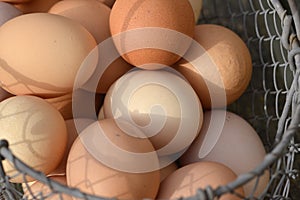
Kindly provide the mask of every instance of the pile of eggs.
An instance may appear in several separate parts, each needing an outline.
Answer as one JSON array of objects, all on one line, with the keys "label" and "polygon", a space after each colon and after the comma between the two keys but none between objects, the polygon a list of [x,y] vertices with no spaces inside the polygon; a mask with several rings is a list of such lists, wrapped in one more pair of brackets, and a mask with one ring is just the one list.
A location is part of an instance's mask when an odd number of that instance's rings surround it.
[{"label": "pile of eggs", "polygon": [[[251,78],[252,68],[250,53],[243,41],[232,31],[219,25],[208,24],[196,25],[202,5],[202,0],[1,0],[0,5],[0,138],[8,140],[12,152],[29,166],[44,173],[52,179],[68,186],[77,188],[84,192],[108,198],[129,199],[171,199],[195,195],[198,188],[217,187],[235,180],[237,176],[253,169],[262,162],[266,153],[259,137],[255,131],[246,121],[236,114],[226,111],[226,106],[237,100],[247,88]],[[35,195],[51,193],[50,188],[28,176],[23,176],[18,173],[12,164],[5,160],[4,168],[12,183],[23,183],[24,197]],[[259,196],[266,188],[270,177],[268,170],[259,178],[233,191],[239,195],[227,194],[220,198],[233,200],[243,196]],[[58,199],[58,195],[53,193],[49,198]],[[73,199],[64,193],[63,199]]]}]

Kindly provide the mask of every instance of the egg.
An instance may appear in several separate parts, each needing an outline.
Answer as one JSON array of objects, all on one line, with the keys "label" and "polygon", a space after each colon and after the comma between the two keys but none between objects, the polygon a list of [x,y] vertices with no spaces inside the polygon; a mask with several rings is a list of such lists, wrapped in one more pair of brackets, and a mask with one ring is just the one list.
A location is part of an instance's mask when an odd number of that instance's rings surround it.
[{"label": "egg", "polygon": [[[203,126],[198,136],[186,152],[180,159],[180,164],[185,165],[195,162],[202,161],[212,161],[222,163],[234,171],[238,175],[249,172],[259,165],[263,161],[266,154],[263,144],[255,130],[251,126],[249,123],[239,116],[231,112],[223,110],[205,111]],[[268,170],[266,170],[264,174],[258,179],[259,183],[255,191],[254,195],[257,196],[261,194],[267,186],[270,178]],[[256,184],[256,178],[254,180],[244,186],[245,195],[247,196],[251,194],[253,189]],[[225,120],[222,125],[224,129],[220,130],[213,128],[221,121],[216,119],[225,116]],[[213,117],[212,112],[215,117]]]},{"label": "egg", "polygon": [[[42,195],[45,198],[47,195],[47,200],[56,200],[60,199],[67,200],[72,200],[72,197],[66,194],[60,193],[54,193],[53,189],[51,189],[49,185],[43,183],[38,181],[36,181],[31,184],[23,184],[23,189],[24,193],[23,198],[33,199],[33,197],[37,198],[41,198]],[[47,177],[54,181],[55,181],[63,185],[67,185],[66,178],[66,176],[62,175],[56,175],[54,176],[49,176]]]},{"label": "egg", "polygon": [[[54,170],[58,165],[62,159],[67,143],[67,132],[65,123],[61,115],[57,110],[44,100],[38,97],[30,96],[14,96],[5,100],[0,103],[0,137],[7,140],[10,148],[13,154],[32,168],[47,174]],[[12,177],[11,182],[24,182],[23,175],[13,176],[17,174],[16,170],[8,160],[5,160],[3,164],[6,174]],[[31,177],[26,177],[27,181],[35,180]]]},{"label": "egg", "polygon": [[110,37],[109,22],[109,18],[111,9],[104,4],[96,0],[64,0],[59,2],[52,6],[48,12],[54,14],[64,16],[78,22],[82,25],[93,35],[96,40],[98,44]]},{"label": "egg", "polygon": [[193,9],[195,17],[195,22],[197,23],[201,13],[203,2],[202,0],[189,0],[190,3]]},{"label": "egg", "polygon": [[120,0],[115,2],[110,15],[110,29],[115,45],[122,56],[126,61],[135,66],[145,69],[153,69],[162,68],[162,66],[156,65],[146,65],[152,63],[156,63],[169,66],[173,64],[180,59],[180,56],[184,54],[190,46],[194,32],[195,21],[194,18],[193,10],[188,0],[154,0],[150,1],[138,0]]},{"label": "egg", "polygon": [[[156,199],[158,200],[169,199],[178,199],[182,197],[188,197],[195,196],[198,188],[204,189],[208,186],[210,186],[214,189],[221,185],[225,185],[233,181],[237,178],[236,174],[229,168],[221,164],[213,162],[199,162],[190,164],[180,168],[168,176],[161,184],[158,195]],[[220,200],[239,200],[241,199],[233,194],[227,194],[220,197]],[[239,188],[234,191],[240,195],[243,195],[243,188]]]},{"label": "egg", "polygon": [[[238,35],[229,29],[219,25],[203,24],[201,25],[197,25],[195,29],[195,42],[198,43],[192,46],[184,56],[184,58],[174,65],[174,68],[183,74],[189,81],[198,95],[202,103],[203,107],[207,109],[224,107],[238,99],[245,91],[251,79],[252,71],[252,63],[249,51],[246,45]],[[226,97],[222,97],[224,92],[225,92]],[[212,61],[208,61],[209,58]]]},{"label": "egg", "polygon": [[56,3],[62,0],[31,0],[27,2],[16,2],[15,1],[14,6],[20,10],[24,13],[31,13],[46,12]]},{"label": "egg", "polygon": [[[157,165],[157,154],[146,154],[153,152],[154,148],[148,139],[135,137],[129,135],[125,133],[118,127],[113,119],[107,119],[95,122],[82,131],[80,135],[75,141],[69,154],[67,165],[67,182],[69,186],[76,187],[85,192],[107,198],[130,199],[141,199],[145,198],[154,199],[158,191],[160,180],[160,175],[159,170],[143,171],[146,166],[153,165]],[[144,160],[139,157],[144,154]]]},{"label": "egg", "polygon": [[64,157],[62,159],[60,163],[56,169],[49,174],[51,175],[65,175],[66,173],[66,165],[68,156],[72,145],[75,140],[82,131],[87,127],[94,122],[95,122],[95,120],[84,118],[79,118],[77,119],[70,119],[65,121],[68,135],[67,145],[66,149],[64,153]]},{"label": "egg", "polygon": [[0,87],[0,102],[8,98],[13,96],[13,95],[9,93]]},{"label": "egg", "polygon": [[[10,20],[0,27],[0,78],[3,88],[13,94],[18,95],[28,94],[48,98],[62,95],[67,93],[72,92],[76,76],[79,70],[84,71],[84,75],[76,84],[84,84],[93,72],[96,66],[98,55],[97,49],[94,50],[96,42],[92,35],[83,27],[79,24],[62,16],[46,13],[34,13],[19,16]],[[83,69],[79,68],[89,54],[89,65]]]},{"label": "egg", "polygon": [[174,162],[169,165],[161,169],[160,170],[160,182],[162,182],[167,177],[171,174],[178,169],[178,167],[176,163]]},{"label": "egg", "polygon": [[[142,131],[151,141],[161,159],[162,168],[177,159],[192,142],[198,134],[202,125],[203,113],[201,104],[197,96],[192,88],[185,80],[173,73],[163,70],[141,70],[137,69],[126,74],[116,81],[105,96],[103,108],[105,118],[115,118],[117,123],[119,119],[127,121]],[[121,129],[126,131],[126,127],[124,127],[120,124]],[[172,159],[162,161],[167,157],[171,157]]]},{"label": "egg", "polygon": [[[104,99],[104,95],[98,94],[94,94],[90,92],[83,89],[77,89],[70,93],[57,97],[44,99],[52,105],[61,113],[65,120],[76,118],[84,118],[97,119],[97,114],[99,111],[101,106],[102,106]],[[94,107],[91,107],[85,106],[89,98],[93,98],[94,102]]]},{"label": "egg", "polygon": [[10,4],[9,3],[1,2],[0,0],[0,27],[6,22],[9,20],[22,14],[22,12]]}]

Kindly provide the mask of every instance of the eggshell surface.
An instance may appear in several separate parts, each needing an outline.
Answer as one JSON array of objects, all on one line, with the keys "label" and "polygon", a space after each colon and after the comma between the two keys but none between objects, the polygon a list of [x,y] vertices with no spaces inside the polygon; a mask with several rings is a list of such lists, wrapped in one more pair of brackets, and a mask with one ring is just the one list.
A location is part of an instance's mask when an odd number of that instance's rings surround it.
[{"label": "eggshell surface", "polygon": [[[188,197],[195,196],[198,188],[204,189],[208,186],[210,186],[214,189],[221,185],[225,185],[232,181],[236,180],[236,174],[230,169],[224,165],[212,162],[197,162],[180,168],[167,177],[161,184],[160,188],[159,193],[156,199],[158,200],[169,199],[178,199],[182,197]],[[239,200],[241,199],[233,194],[225,194],[220,197],[220,200]],[[243,196],[243,188],[239,188],[234,191]]]},{"label": "eggshell surface", "polygon": [[[138,0],[120,0],[115,2],[110,15],[110,29],[115,43],[118,50],[125,60],[134,66],[149,69],[156,69],[149,65],[145,66],[145,64],[154,63],[170,66],[180,59],[179,54],[184,54],[191,43],[191,36],[193,38],[195,22],[192,8],[188,0],[154,0],[150,1]],[[131,50],[133,46],[139,46],[135,49]],[[178,35],[174,36],[174,32],[178,32]],[[122,33],[126,33],[120,36],[115,36]]]},{"label": "eggshell surface", "polygon": [[111,9],[104,4],[96,0],[69,0],[65,1],[60,1],[54,5],[50,8],[49,13],[61,15],[76,21],[85,27],[93,36],[96,40],[98,44],[106,39],[110,37],[109,22],[109,18]]},{"label": "eggshell surface", "polygon": [[[159,170],[147,172],[129,172],[123,171],[122,167],[125,165],[129,165],[134,168],[138,165],[142,167],[148,165],[135,160],[128,152],[145,153],[154,150],[152,144],[146,139],[136,138],[128,135],[119,129],[113,119],[109,119],[105,120],[101,120],[92,124],[85,129],[75,141],[72,147],[68,158],[67,169],[67,181],[69,186],[76,187],[85,192],[104,197],[123,199],[138,199],[149,198],[154,199],[158,191],[160,176]],[[124,157],[119,154],[115,154],[106,146],[111,142],[117,147],[127,152],[128,156]],[[114,166],[103,164],[104,157],[111,160],[113,164],[122,160],[124,165]],[[104,132],[103,133],[110,142],[102,140],[99,134],[98,128],[99,124],[103,128]],[[148,157],[150,163],[157,162],[157,156],[152,157]],[[92,155],[103,156],[101,160]],[[95,144],[95,148],[91,147]],[[101,149],[103,146],[103,152]]]},{"label": "eggshell surface", "polygon": [[93,59],[89,60],[90,64],[84,70],[84,75],[78,84],[83,84],[91,75],[96,66],[98,53],[92,51],[96,45],[95,39],[86,29],[79,24],[71,20],[61,16],[45,13],[36,13],[32,14],[28,14],[16,17],[3,25],[0,29],[0,78],[2,82],[2,87],[6,90],[13,94],[19,95],[28,94],[32,94],[43,97],[53,97],[72,92],[75,78],[80,67],[87,55],[92,55]]},{"label": "eggshell surface", "polygon": [[118,79],[115,83],[109,90],[104,99],[104,117],[109,118],[122,119],[127,121],[141,130],[142,130],[152,143],[160,156],[176,154],[183,150],[192,143],[193,139],[198,135],[198,132],[202,125],[203,113],[201,104],[197,96],[190,85],[182,78],[174,74],[164,70],[151,71],[147,70],[136,70],[130,72]]},{"label": "eggshell surface", "polygon": [[0,27],[6,22],[9,20],[22,14],[22,12],[10,4],[3,2],[0,1]]},{"label": "eggshell surface", "polygon": [[[238,99],[247,88],[252,76],[252,63],[250,53],[246,45],[240,37],[230,30],[220,25],[203,24],[201,25],[197,25],[195,29],[195,41],[203,47],[205,51],[204,53],[208,55],[213,62],[203,70],[205,68],[202,66],[208,63],[204,60],[208,57],[196,53],[197,49],[191,47],[184,56],[190,60],[183,59],[174,65],[174,68],[183,74],[189,81],[198,95],[202,103],[203,107],[207,109],[224,107]],[[226,101],[217,101],[223,91],[226,93]],[[219,73],[209,73],[216,69]],[[198,60],[194,66],[192,62]],[[221,83],[218,82],[218,78],[221,78]],[[212,99],[216,102],[212,105]]]},{"label": "eggshell surface", "polygon": [[[9,143],[9,146],[13,154],[32,168],[47,174],[54,170],[57,167],[61,160],[65,151],[67,142],[67,133],[66,126],[62,117],[58,111],[41,98],[32,96],[14,96],[5,100],[0,103],[0,135],[2,139],[6,139]],[[6,160],[4,162],[4,168],[7,174],[11,176],[17,172],[13,166]],[[12,182],[22,182],[24,181],[22,176],[16,176],[11,179]],[[34,179],[28,176],[28,181],[32,181]]]},{"label": "eggshell surface", "polygon": [[[258,135],[248,122],[247,122],[242,118],[235,114],[224,110],[217,110],[213,112],[217,115],[226,115],[226,118],[222,132],[218,133],[214,132],[214,128],[207,131],[209,126],[214,126],[214,124],[219,122],[210,117],[211,113],[210,111],[205,112],[203,126],[198,136],[190,147],[180,159],[180,164],[185,165],[195,162],[202,161],[212,161],[222,163],[234,171],[238,175],[251,171],[262,162],[266,154],[263,144]],[[259,183],[254,194],[257,196],[263,192],[269,181],[269,172],[266,170],[262,177],[259,179]],[[248,196],[252,192],[256,179],[255,179],[244,186],[245,195]]]}]

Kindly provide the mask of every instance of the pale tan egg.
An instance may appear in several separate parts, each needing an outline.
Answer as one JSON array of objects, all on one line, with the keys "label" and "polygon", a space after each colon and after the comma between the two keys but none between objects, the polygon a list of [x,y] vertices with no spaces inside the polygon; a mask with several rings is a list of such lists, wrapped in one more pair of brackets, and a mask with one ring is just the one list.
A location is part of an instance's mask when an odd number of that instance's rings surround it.
[{"label": "pale tan egg", "polygon": [[[49,185],[43,183],[38,181],[33,182],[28,184],[22,183],[24,193],[23,198],[32,199],[40,199],[42,195],[44,198],[47,197],[47,200],[56,200],[60,199],[67,200],[72,200],[72,197],[69,195],[61,193],[58,193],[51,189]],[[64,185],[67,185],[66,176],[64,175],[55,175],[53,176],[48,176],[50,179]]]},{"label": "pale tan egg", "polygon": [[[47,174],[54,170],[62,160],[67,143],[67,132],[65,123],[60,113],[52,106],[44,100],[38,97],[30,96],[14,96],[5,100],[0,103],[0,137],[7,140],[12,153],[32,168]],[[6,159],[3,164],[6,173],[10,176],[18,174],[16,170]],[[10,181],[15,182],[23,182],[23,176],[20,175],[12,178]],[[32,181],[33,177],[28,177],[28,181]]]},{"label": "pale tan egg", "polygon": [[109,22],[109,18],[111,9],[104,4],[95,0],[63,0],[65,1],[60,1],[51,7],[48,12],[49,13],[60,15],[71,19],[81,24],[93,35],[96,40],[98,44],[110,37]]},{"label": "pale tan egg", "polygon": [[[153,147],[149,140],[145,138],[140,138],[131,136],[123,132],[117,125],[113,119],[106,119],[92,124],[85,129],[75,141],[72,147],[68,158],[67,167],[67,182],[69,186],[76,187],[85,192],[107,198],[130,199],[141,199],[145,198],[154,199],[158,191],[160,180],[160,174],[158,169],[149,171],[145,167],[152,165],[157,165],[158,160]],[[138,155],[148,154],[141,160]],[[102,128],[103,132],[100,131]]]},{"label": "pale tan egg", "polygon": [[[233,181],[237,178],[236,174],[229,168],[221,164],[213,162],[195,162],[197,163],[190,164],[180,168],[171,174],[162,182],[160,186],[159,193],[156,199],[158,200],[173,199],[177,199],[183,197],[188,197],[195,196],[198,188],[204,189],[208,186],[212,187],[212,189],[216,189],[219,185],[225,185]],[[233,194],[227,194],[220,197],[220,200],[239,200],[241,199]],[[242,188],[239,188],[234,191],[240,195],[243,195],[244,193]]]},{"label": "pale tan egg", "polygon": [[[81,80],[77,80],[76,88],[85,83],[92,74],[96,66],[98,55],[95,39],[85,28],[76,22],[62,16],[46,13],[35,13],[17,16],[0,27],[0,77],[3,89],[17,95],[30,94],[47,98],[61,95],[72,92],[78,71],[82,72]],[[89,54],[89,64],[83,70],[81,66]]]},{"label": "pale tan egg", "polygon": [[178,169],[178,167],[176,163],[174,163],[176,162],[172,163],[169,165],[161,169],[160,170],[160,182],[161,182],[171,174]]},{"label": "pale tan egg", "polygon": [[[231,169],[238,175],[249,172],[257,167],[264,160],[266,153],[264,146],[259,136],[249,123],[239,116],[231,112],[223,110],[205,111],[203,126],[198,136],[186,152],[180,159],[181,165],[186,165],[194,162],[203,161],[212,161],[221,163],[227,166]],[[269,171],[265,170],[264,174],[258,179],[258,183],[253,194],[257,198],[265,190],[268,185],[270,178]],[[252,192],[256,184],[257,179],[254,179],[243,186],[246,197],[253,193]],[[222,130],[217,129],[219,123],[223,122],[218,118],[225,116],[225,120],[222,125]]]},{"label": "pale tan egg", "polygon": [[[65,120],[67,120],[75,118],[85,118],[96,119],[101,106],[102,106],[104,100],[104,96],[101,94],[94,94],[90,92],[83,89],[77,89],[70,93],[57,97],[44,99],[52,105],[61,113]],[[93,95],[94,97],[94,105],[95,105],[93,109],[89,108],[87,108],[86,104],[89,104],[93,102],[87,102]],[[74,108],[73,106],[74,103]]]},{"label": "pale tan egg", "polygon": [[14,3],[14,6],[20,10],[24,13],[26,14],[29,13],[46,12],[56,3],[61,0],[29,0],[26,2],[19,2]]},{"label": "pale tan egg", "polygon": [[62,160],[56,169],[49,174],[52,175],[66,174],[66,165],[69,152],[73,143],[80,133],[87,127],[94,122],[95,122],[95,120],[84,118],[80,118],[76,119],[72,119],[68,120],[65,121],[68,134],[68,138],[66,150],[65,150],[63,159]]},{"label": "pale tan egg", "polygon": [[[183,74],[190,83],[198,95],[204,108],[209,109],[219,107],[223,107],[233,102],[239,98],[247,88],[252,76],[252,63],[250,53],[246,45],[238,35],[229,29],[219,25],[203,24],[201,25],[197,25],[195,31],[195,41],[197,44],[191,46],[191,47],[185,55],[184,58],[174,65],[174,68]],[[200,47],[196,46],[200,44]],[[225,95],[221,95],[225,92]]]},{"label": "pale tan egg", "polygon": [[[150,140],[160,156],[165,157],[173,155],[179,156],[185,148],[189,146],[198,134],[202,125],[203,113],[201,104],[197,96],[192,88],[185,80],[173,73],[163,70],[141,70],[137,69],[126,74],[116,81],[110,88],[105,97],[103,106],[105,118],[112,118],[125,120],[145,133]],[[172,160],[165,162],[165,166],[171,163]]]},{"label": "pale tan egg", "polygon": [[193,9],[195,17],[195,21],[197,25],[197,23],[201,13],[203,2],[202,0],[189,0],[190,3]]},{"label": "pale tan egg", "polygon": [[126,61],[135,66],[147,69],[156,69],[158,65],[146,65],[152,63],[156,63],[169,66],[173,64],[180,59],[180,55],[184,54],[190,46],[194,31],[195,22],[194,17],[193,10],[188,0],[154,0],[150,1],[138,0],[120,0],[115,2],[110,15],[110,28],[115,45],[122,56]]}]

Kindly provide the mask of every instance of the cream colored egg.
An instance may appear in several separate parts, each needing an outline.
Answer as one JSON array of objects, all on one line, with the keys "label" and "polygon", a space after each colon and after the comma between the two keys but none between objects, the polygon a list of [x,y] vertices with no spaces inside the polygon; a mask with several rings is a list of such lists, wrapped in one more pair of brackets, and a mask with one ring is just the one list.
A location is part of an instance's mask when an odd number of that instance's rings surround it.
[{"label": "cream colored egg", "polygon": [[[0,137],[7,140],[10,148],[14,154],[16,156],[32,168],[43,172],[43,173],[48,174],[56,168],[62,159],[67,143],[67,132],[65,123],[61,115],[57,110],[44,100],[38,97],[28,96],[14,96],[5,100],[0,103]],[[4,168],[7,174],[11,176],[16,175],[16,170],[6,159],[4,162]],[[22,176],[16,176],[11,179],[12,182],[22,182],[24,181]],[[28,177],[28,182],[34,178]]]},{"label": "cream colored egg", "polygon": [[[208,186],[212,187],[212,189],[216,189],[219,185],[225,185],[233,181],[237,178],[236,174],[229,168],[221,164],[213,162],[198,162],[196,163],[190,164],[180,168],[168,176],[161,184],[160,188],[159,193],[156,199],[158,200],[173,199],[178,199],[182,197],[188,197],[195,196],[197,192],[197,189],[204,189]],[[233,194],[227,194],[220,197],[220,200],[239,200],[241,199]],[[242,188],[239,188],[234,191],[242,196],[244,193]]]},{"label": "cream colored egg", "polygon": [[[145,198],[154,199],[158,191],[160,179],[160,175],[159,170],[154,170],[146,172],[139,171],[150,165],[157,164],[157,156],[155,153],[145,157],[143,161],[140,160],[138,155],[154,152],[154,148],[148,139],[133,137],[120,130],[113,119],[106,119],[92,124],[85,129],[75,141],[72,147],[68,158],[67,167],[67,181],[69,186],[78,188],[82,191],[92,194],[108,198],[127,199],[143,199]],[[118,154],[111,148],[120,149]],[[103,132],[99,131],[101,127]]]},{"label": "cream colored egg", "polygon": [[200,16],[202,8],[202,4],[203,4],[202,0],[189,0],[190,3],[193,9],[195,17],[195,22],[197,23],[198,20]]},{"label": "cream colored egg", "polygon": [[[3,88],[11,93],[19,95],[28,94],[32,94],[44,97],[53,97],[72,92],[76,76],[79,70],[84,72],[82,79],[77,81],[79,85],[85,83],[94,71],[97,62],[98,54],[96,50],[91,53],[96,45],[95,39],[83,26],[71,20],[61,16],[47,13],[33,13],[19,16],[4,24],[0,29],[0,77]],[[88,54],[92,55],[93,59],[89,58],[89,64],[86,68],[82,69],[80,67]]]},{"label": "cream colored egg", "polygon": [[[191,86],[182,78],[170,72],[163,70],[154,71],[144,70],[135,70],[126,74],[116,81],[114,85],[109,90],[104,101],[104,116],[107,118],[112,118],[125,120],[145,133],[152,143],[160,156],[169,155],[179,155],[188,146],[192,143],[202,125],[203,115],[201,103]],[[163,167],[171,163],[170,159]]]},{"label": "cream colored egg", "polygon": [[[251,125],[238,115],[224,110],[213,110],[214,114],[217,118],[224,115],[226,116],[222,131],[213,129],[219,121],[211,117],[213,112],[207,111],[204,115],[203,127],[194,142],[180,159],[180,163],[183,165],[199,161],[213,161],[221,163],[227,166],[231,169],[238,175],[245,173],[247,173],[252,170],[260,164],[261,164],[266,154],[263,144],[255,130],[251,126]],[[258,185],[254,193],[257,198],[266,188],[270,178],[268,170],[266,170],[264,174],[260,177]],[[255,179],[244,186],[245,195],[247,196],[251,194],[257,180]]]}]

